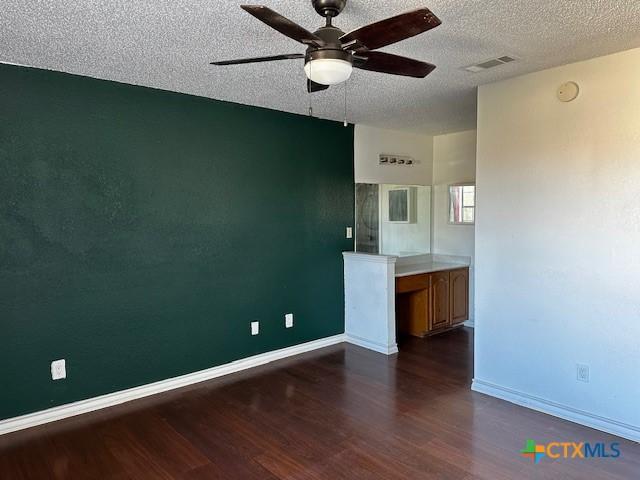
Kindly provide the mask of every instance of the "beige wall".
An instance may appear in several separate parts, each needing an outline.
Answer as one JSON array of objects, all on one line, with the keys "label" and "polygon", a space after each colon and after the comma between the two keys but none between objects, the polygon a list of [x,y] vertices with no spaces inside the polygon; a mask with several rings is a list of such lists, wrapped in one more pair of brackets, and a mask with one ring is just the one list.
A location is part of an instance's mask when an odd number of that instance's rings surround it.
[{"label": "beige wall", "polygon": [[434,214],[433,218],[434,238],[433,253],[442,253],[456,255],[473,256],[474,250],[474,225],[449,225],[449,196],[448,189],[449,185],[464,182],[475,182],[476,172],[476,131],[472,130],[434,137],[434,159],[433,174],[434,196]]},{"label": "beige wall", "polygon": [[[473,321],[474,275],[473,261],[474,251],[474,226],[448,225],[448,184],[475,181],[476,134],[475,130],[455,133],[433,137],[398,131],[388,130],[360,125],[356,125],[355,132],[355,183],[370,183],[396,185],[433,185],[431,216],[428,222],[432,228],[423,228],[418,232],[412,232],[415,226],[393,226],[394,230],[402,231],[405,238],[401,243],[391,242],[388,246],[393,252],[426,251],[443,254],[467,256],[472,258],[470,294],[470,320]],[[411,156],[420,163],[412,167],[390,166],[379,166],[377,157],[381,153],[391,153]],[[394,240],[401,237],[393,235]]]},{"label": "beige wall", "polygon": [[[355,164],[355,183],[362,183],[418,185],[431,185],[433,168],[433,137],[411,133],[377,128],[361,125],[356,125],[355,130],[354,148]],[[412,166],[400,166],[378,165],[379,157],[381,153],[404,155],[412,157],[419,162]]]},{"label": "beige wall", "polygon": [[[632,50],[484,86],[479,89],[477,168],[478,207],[476,223],[476,354],[474,387],[533,405],[549,412],[640,440],[639,378],[640,356],[640,50]],[[564,104],[555,97],[558,86],[569,80],[577,82],[582,90],[577,100]],[[590,366],[590,383],[576,380],[576,364]]]},{"label": "beige wall", "polygon": [[474,274],[473,260],[475,245],[475,225],[449,225],[449,185],[464,182],[475,182],[476,174],[476,130],[472,130],[448,134],[434,137],[433,176],[433,215],[432,220],[433,232],[432,253],[466,256],[471,257],[472,261],[470,272],[470,320],[473,321]]}]

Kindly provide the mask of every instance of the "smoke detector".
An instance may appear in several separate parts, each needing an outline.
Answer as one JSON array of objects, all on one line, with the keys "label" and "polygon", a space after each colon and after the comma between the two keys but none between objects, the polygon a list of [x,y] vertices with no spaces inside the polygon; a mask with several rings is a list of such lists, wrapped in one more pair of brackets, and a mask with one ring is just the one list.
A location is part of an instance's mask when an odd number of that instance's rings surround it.
[{"label": "smoke detector", "polygon": [[580,92],[579,86],[575,81],[570,81],[563,84],[558,88],[557,92],[557,96],[560,101],[566,103],[571,102],[577,98]]}]

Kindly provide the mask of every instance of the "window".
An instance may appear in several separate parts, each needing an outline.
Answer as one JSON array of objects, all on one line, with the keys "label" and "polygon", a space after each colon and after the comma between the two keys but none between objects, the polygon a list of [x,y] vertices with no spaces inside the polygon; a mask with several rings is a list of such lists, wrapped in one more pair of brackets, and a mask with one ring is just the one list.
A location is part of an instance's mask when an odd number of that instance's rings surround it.
[{"label": "window", "polygon": [[475,220],[475,185],[469,184],[463,185],[451,185],[449,188],[450,205],[449,222],[452,224],[474,224]]}]

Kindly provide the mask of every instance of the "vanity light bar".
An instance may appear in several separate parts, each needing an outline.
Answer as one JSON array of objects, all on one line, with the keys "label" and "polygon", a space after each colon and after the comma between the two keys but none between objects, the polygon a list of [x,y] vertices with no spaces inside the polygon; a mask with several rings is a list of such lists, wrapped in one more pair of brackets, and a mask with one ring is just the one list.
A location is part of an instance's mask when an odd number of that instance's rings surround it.
[{"label": "vanity light bar", "polygon": [[416,160],[411,157],[399,155],[391,154],[379,154],[379,165],[402,166],[411,166],[417,163]]}]

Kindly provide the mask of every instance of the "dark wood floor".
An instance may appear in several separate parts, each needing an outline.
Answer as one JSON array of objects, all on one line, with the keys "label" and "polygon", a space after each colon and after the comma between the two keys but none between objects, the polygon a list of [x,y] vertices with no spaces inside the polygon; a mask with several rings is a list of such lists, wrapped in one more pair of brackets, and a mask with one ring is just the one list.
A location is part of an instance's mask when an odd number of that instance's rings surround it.
[{"label": "dark wood floor", "polygon": [[[386,357],[351,345],[335,346],[173,392],[21,432],[0,437],[0,479],[227,479],[456,479],[640,479],[640,445],[469,391],[472,372],[472,330],[465,329],[424,340],[410,339],[403,342],[399,356]],[[537,466],[518,454],[528,437],[540,441],[620,441],[622,454],[619,459],[553,460],[546,458]]]}]

